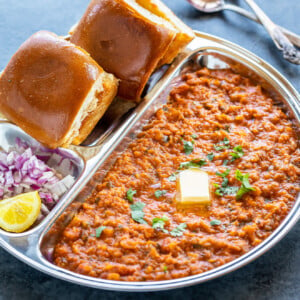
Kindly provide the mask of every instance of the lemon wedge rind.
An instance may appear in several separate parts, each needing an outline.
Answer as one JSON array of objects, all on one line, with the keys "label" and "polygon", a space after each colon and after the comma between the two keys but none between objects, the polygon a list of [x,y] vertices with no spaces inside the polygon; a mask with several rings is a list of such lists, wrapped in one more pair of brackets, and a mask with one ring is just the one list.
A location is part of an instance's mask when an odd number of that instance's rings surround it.
[{"label": "lemon wedge rind", "polygon": [[5,230],[9,232],[13,232],[18,233],[23,232],[32,226],[36,220],[40,213],[41,207],[41,200],[39,195],[37,191],[18,195],[9,199],[5,199],[0,201],[0,227]]}]

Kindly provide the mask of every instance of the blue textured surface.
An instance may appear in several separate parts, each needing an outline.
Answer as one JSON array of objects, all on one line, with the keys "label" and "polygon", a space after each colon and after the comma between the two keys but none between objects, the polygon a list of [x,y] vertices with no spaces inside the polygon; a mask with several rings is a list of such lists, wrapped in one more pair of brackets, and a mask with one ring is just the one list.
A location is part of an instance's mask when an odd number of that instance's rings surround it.
[{"label": "blue textured surface", "polygon": [[[298,223],[290,233],[278,244],[266,254],[244,268],[223,277],[201,285],[172,291],[139,294],[110,292],[81,287],[52,278],[37,271],[20,262],[0,248],[0,299],[129,299],[160,299],[164,297],[170,299],[236,299],[240,300],[263,299],[300,299],[300,223]],[[90,0],[0,0],[0,70],[5,67],[10,58],[24,40],[37,30],[43,29],[52,31],[62,35],[66,34],[69,28],[78,20],[88,4]],[[267,34],[261,26],[232,12],[227,12],[209,15],[198,13],[183,0],[165,0],[168,6],[192,28],[222,37],[240,45],[260,56],[276,68],[293,83],[296,89],[300,92],[300,67],[292,65],[282,59],[280,54],[273,45]],[[257,0],[257,2],[269,15],[277,23],[300,34],[300,0],[283,1],[279,0]],[[246,7],[241,0],[240,5]]]}]

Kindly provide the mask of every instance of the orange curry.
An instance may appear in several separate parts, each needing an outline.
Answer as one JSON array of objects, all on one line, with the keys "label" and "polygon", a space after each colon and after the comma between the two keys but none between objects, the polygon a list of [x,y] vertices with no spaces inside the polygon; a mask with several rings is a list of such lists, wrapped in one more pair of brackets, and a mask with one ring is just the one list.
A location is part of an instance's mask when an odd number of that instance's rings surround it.
[{"label": "orange curry", "polygon": [[[59,266],[81,274],[112,280],[143,281],[174,279],[204,272],[236,259],[263,241],[278,227],[293,205],[299,190],[300,172],[300,154],[296,132],[290,119],[260,86],[230,70],[209,70],[205,68],[182,75],[181,82],[171,90],[168,103],[160,108],[116,162],[64,231],[55,248],[54,261]],[[176,174],[191,165],[205,170],[210,178],[211,206],[182,208],[176,205]]]}]

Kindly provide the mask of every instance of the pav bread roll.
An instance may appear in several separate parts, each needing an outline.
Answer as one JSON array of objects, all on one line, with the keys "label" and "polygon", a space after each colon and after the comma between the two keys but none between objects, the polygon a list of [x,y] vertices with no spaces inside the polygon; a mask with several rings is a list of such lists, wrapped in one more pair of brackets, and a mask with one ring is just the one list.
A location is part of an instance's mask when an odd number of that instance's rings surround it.
[{"label": "pav bread roll", "polygon": [[80,144],[92,130],[112,101],[117,92],[118,81],[114,76],[105,72],[89,55],[86,51],[61,38],[54,34],[46,31],[41,31],[36,33],[23,43],[19,49],[14,55],[0,77],[0,112],[8,119],[17,125],[30,135],[46,146],[54,148],[71,144]]},{"label": "pav bread roll", "polygon": [[192,40],[194,39],[195,35],[192,29],[190,28],[179,19],[166,5],[159,0],[135,0],[138,4],[152,13],[168,21],[173,25],[176,30],[176,35],[164,56],[160,61],[159,65],[168,64],[172,62],[179,52],[182,49]]},{"label": "pav bread roll", "polygon": [[104,70],[113,74],[120,79],[119,92],[119,96],[132,100],[139,101],[142,92],[150,76],[165,55],[171,44],[176,37],[177,31],[171,23],[147,10],[133,0],[92,0],[85,13],[71,34],[70,41],[75,44],[85,49],[104,69]]}]

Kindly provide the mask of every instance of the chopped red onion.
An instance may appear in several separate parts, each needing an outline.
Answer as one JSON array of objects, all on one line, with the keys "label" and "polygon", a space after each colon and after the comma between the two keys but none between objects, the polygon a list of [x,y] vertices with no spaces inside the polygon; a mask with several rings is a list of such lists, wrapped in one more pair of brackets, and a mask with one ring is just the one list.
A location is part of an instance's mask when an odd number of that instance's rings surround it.
[{"label": "chopped red onion", "polygon": [[69,174],[74,166],[73,163],[68,155],[65,156],[59,155],[59,149],[53,150],[47,149],[43,147],[30,147],[20,139],[16,139],[17,147],[9,150],[9,152],[0,152],[0,199],[10,198],[22,193],[38,190],[42,201],[41,215],[39,217],[40,220],[49,213],[59,199],[74,183],[74,178]]}]

